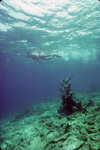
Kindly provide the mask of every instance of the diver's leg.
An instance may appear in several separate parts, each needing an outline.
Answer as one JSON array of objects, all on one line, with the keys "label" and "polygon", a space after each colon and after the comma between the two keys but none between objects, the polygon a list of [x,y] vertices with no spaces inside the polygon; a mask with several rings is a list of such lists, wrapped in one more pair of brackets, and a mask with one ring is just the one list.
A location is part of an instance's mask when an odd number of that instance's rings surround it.
[{"label": "diver's leg", "polygon": [[39,57],[43,60],[48,60],[53,58],[55,56],[53,55],[50,55],[46,56],[41,56]]},{"label": "diver's leg", "polygon": [[61,58],[61,56],[56,54],[53,55],[56,57]]},{"label": "diver's leg", "polygon": [[61,56],[56,54],[51,55],[43,56],[44,57],[48,58],[46,57],[52,57],[50,58],[56,57],[61,58]]},{"label": "diver's leg", "polygon": [[55,54],[53,55],[41,56],[40,57],[41,59],[46,60],[52,59],[54,57],[62,58],[60,57],[62,56]]},{"label": "diver's leg", "polygon": [[53,55],[41,56],[39,58],[44,60],[48,60],[54,58],[52,57],[56,57],[60,58],[62,57],[56,54]]}]

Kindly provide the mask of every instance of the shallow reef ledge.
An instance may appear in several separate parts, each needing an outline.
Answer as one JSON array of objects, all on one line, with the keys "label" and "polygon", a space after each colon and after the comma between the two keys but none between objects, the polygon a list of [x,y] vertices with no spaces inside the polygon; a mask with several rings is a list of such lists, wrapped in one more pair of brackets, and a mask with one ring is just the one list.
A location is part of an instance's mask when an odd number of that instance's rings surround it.
[{"label": "shallow reef ledge", "polygon": [[[75,96],[78,99],[82,99],[83,104],[86,109],[84,112],[80,111],[76,111],[73,113],[69,115],[64,115],[59,114],[57,110],[59,109],[62,100],[57,98],[57,99],[48,100],[48,102],[44,102],[40,104],[35,106],[29,107],[5,119],[0,122],[0,146],[1,150],[55,150],[99,150],[100,148],[100,90],[90,93],[76,93]],[[87,106],[86,104],[90,101],[89,107],[85,107]],[[93,102],[92,104],[91,106],[91,102]]]}]

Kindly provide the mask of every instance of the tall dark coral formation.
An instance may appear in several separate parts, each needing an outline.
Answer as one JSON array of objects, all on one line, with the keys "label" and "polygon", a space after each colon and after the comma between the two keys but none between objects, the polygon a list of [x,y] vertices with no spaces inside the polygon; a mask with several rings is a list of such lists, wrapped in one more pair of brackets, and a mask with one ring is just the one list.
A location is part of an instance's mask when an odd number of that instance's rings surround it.
[{"label": "tall dark coral formation", "polygon": [[62,113],[71,114],[75,111],[81,110],[82,109],[81,104],[81,102],[77,103],[79,102],[75,102],[74,98],[75,99],[73,96],[74,92],[71,90],[71,86],[72,82],[70,82],[70,81],[72,77],[72,74],[70,77],[65,79],[61,81],[61,84],[62,88],[61,86],[60,90],[62,94],[61,95],[62,101],[62,105],[60,106],[59,113]]}]

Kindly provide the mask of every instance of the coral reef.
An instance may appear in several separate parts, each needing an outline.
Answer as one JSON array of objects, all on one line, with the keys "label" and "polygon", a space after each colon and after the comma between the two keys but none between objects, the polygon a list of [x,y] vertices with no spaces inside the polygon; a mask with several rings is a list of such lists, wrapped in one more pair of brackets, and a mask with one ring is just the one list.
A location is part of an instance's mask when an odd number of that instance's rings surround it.
[{"label": "coral reef", "polygon": [[3,150],[100,150],[100,89],[98,92],[90,93],[76,93],[75,95],[76,99],[82,99],[85,105],[90,98],[92,102],[93,100],[94,105],[92,106],[86,107],[86,111],[83,113],[82,111],[71,115],[67,115],[64,117],[57,112],[60,106],[60,104],[58,100],[58,97],[54,99],[51,99],[40,104],[29,107],[18,112],[7,118],[3,119],[0,123],[0,149]]},{"label": "coral reef", "polygon": [[72,114],[73,112],[82,110],[81,102],[77,102],[75,101],[75,97],[73,97],[74,92],[73,91],[72,89],[71,91],[71,86],[72,82],[70,82],[70,81],[72,77],[72,74],[70,77],[66,78],[65,79],[61,81],[61,84],[62,88],[61,86],[60,90],[62,94],[61,93],[62,102],[62,106],[59,107],[61,108],[57,111],[60,113]]}]

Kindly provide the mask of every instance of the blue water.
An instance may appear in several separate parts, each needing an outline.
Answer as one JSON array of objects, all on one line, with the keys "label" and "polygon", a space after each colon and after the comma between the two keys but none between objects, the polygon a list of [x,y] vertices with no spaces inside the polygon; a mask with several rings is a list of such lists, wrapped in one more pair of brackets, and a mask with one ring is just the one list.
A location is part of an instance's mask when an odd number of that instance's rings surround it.
[{"label": "blue water", "polygon": [[[23,0],[17,1],[3,0],[0,4],[0,118],[6,117],[27,106],[33,105],[41,102],[45,100],[46,101],[57,98],[59,99],[61,94],[59,90],[60,85],[60,81],[73,73],[72,84],[73,90],[77,92],[82,91],[87,91],[92,88],[100,88],[100,2],[97,0],[92,1],[88,0],[66,0],[48,0],[50,1],[42,0]],[[54,58],[47,61],[43,61],[40,63],[27,57],[27,53],[30,52],[35,51],[37,48],[49,54],[55,53],[61,56],[63,58]]]}]

